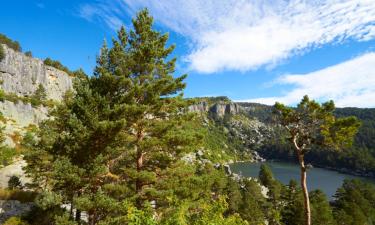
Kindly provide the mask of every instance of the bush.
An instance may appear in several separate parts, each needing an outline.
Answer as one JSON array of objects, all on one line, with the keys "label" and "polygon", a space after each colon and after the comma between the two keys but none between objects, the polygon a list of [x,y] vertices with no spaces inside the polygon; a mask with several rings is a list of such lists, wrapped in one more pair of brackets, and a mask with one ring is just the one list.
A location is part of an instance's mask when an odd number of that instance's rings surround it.
[{"label": "bush", "polygon": [[5,53],[2,45],[0,43],[0,61],[2,61],[5,57]]},{"label": "bush", "polygon": [[44,60],[44,64],[48,66],[50,66],[63,71],[69,74],[73,73],[65,66],[60,62],[57,60],[52,60],[52,59],[48,57]]},{"label": "bush", "polygon": [[31,57],[32,57],[32,52],[30,51],[26,51],[25,54],[26,56]]},{"label": "bush", "polygon": [[27,225],[29,224],[21,219],[21,218],[13,216],[14,217],[11,217],[7,220],[5,221],[4,225]]},{"label": "bush", "polygon": [[20,189],[22,188],[22,184],[19,177],[15,175],[13,175],[13,177],[12,175],[8,181],[8,188],[12,190],[15,189]]},{"label": "bush", "polygon": [[18,41],[14,41],[9,38],[5,35],[4,34],[0,34],[0,44],[4,44],[8,46],[8,47],[13,49],[13,50],[21,52],[22,50],[20,45]]},{"label": "bush", "polygon": [[4,93],[4,99],[8,101],[12,102],[16,104],[21,100],[21,97],[14,93]]},{"label": "bush", "polygon": [[[5,99],[5,93],[3,89],[0,89],[0,100],[2,103]],[[1,48],[1,47],[0,46],[0,48]]]},{"label": "bush", "polygon": [[16,156],[16,152],[14,148],[12,148],[5,146],[0,146],[0,165],[2,165],[6,166],[10,164],[14,156]]}]

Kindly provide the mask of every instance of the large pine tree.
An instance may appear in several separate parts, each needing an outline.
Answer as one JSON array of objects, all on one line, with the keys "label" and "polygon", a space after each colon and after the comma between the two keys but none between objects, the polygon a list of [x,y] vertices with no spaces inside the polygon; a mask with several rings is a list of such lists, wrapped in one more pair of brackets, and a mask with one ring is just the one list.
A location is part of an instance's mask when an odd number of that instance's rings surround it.
[{"label": "large pine tree", "polygon": [[28,162],[28,172],[34,179],[34,184],[45,192],[49,193],[62,201],[54,201],[55,205],[67,203],[77,210],[75,220],[80,221],[80,211],[86,211],[89,224],[96,224],[100,221],[117,218],[125,223],[126,208],[134,204],[139,209],[147,209],[151,203],[156,209],[168,203],[165,198],[172,191],[163,189],[169,181],[176,182],[169,176],[175,176],[175,172],[172,168],[177,166],[181,156],[196,147],[195,143],[201,138],[190,122],[194,117],[186,111],[186,102],[183,98],[182,91],[186,85],[182,82],[187,76],[174,77],[176,58],[169,58],[175,46],[165,47],[169,36],[153,30],[153,20],[147,10],[142,10],[133,21],[133,28],[128,34],[123,26],[119,31],[117,39],[113,39],[111,49],[105,43],[97,60],[97,66],[92,77],[80,77],[76,79],[74,91],[67,94],[62,104],[51,113],[52,118],[42,124],[38,134],[37,143],[25,158]]},{"label": "large pine tree", "polygon": [[137,205],[141,206],[145,200],[155,200],[160,194],[154,187],[156,183],[160,181],[167,176],[162,172],[178,159],[181,155],[192,147],[198,136],[193,132],[189,132],[184,128],[188,128],[186,121],[193,118],[184,111],[186,104],[182,97],[182,91],[186,84],[182,82],[187,76],[174,77],[176,58],[169,58],[175,46],[166,47],[169,34],[161,34],[153,29],[153,20],[146,9],[138,13],[133,22],[134,29],[127,33],[123,26],[118,33],[118,39],[113,41],[113,47],[109,50],[105,44],[101,51],[93,80],[93,89],[102,95],[107,97],[112,104],[119,104],[119,109],[126,120],[126,126],[121,132],[127,141],[126,148],[109,166],[112,171],[118,175],[120,179],[125,180],[130,190],[133,190],[136,197]]}]

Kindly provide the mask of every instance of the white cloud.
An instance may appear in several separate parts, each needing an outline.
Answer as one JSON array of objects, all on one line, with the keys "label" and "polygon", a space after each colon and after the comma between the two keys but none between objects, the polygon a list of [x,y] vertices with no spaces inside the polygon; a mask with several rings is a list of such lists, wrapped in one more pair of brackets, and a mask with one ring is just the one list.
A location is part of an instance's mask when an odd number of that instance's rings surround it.
[{"label": "white cloud", "polygon": [[330,100],[330,99],[334,100],[337,106],[342,107],[350,106],[359,107],[375,107],[375,52],[371,52],[345,62],[317,71],[306,74],[285,75],[276,80],[276,84],[283,85],[293,85],[291,89],[286,95],[278,97],[272,97],[242,100],[243,101],[263,103],[271,105],[278,101],[289,105],[299,102],[303,95],[308,95],[312,98],[322,101]]},{"label": "white cloud", "polygon": [[339,43],[349,39],[361,41],[369,40],[375,38],[375,5],[374,0],[293,0],[288,1],[282,0],[272,0],[268,1],[258,0],[161,0],[118,0],[108,1],[102,0],[94,4],[82,6],[81,10],[83,15],[87,12],[87,6],[93,7],[97,10],[94,14],[102,18],[110,27],[114,28],[118,26],[121,17],[125,14],[133,14],[141,8],[148,7],[158,23],[189,38],[194,43],[191,51],[186,58],[194,70],[204,73],[212,73],[224,70],[246,71],[256,69],[261,66],[274,65],[296,54],[300,54],[328,43]]},{"label": "white cloud", "polygon": [[117,10],[119,5],[111,4],[104,2],[98,2],[94,4],[87,4],[81,5],[80,9],[79,10],[79,16],[91,22],[95,21],[96,19],[100,21],[105,23],[107,26],[113,30],[118,30],[123,24],[122,20],[121,19],[121,11]]}]

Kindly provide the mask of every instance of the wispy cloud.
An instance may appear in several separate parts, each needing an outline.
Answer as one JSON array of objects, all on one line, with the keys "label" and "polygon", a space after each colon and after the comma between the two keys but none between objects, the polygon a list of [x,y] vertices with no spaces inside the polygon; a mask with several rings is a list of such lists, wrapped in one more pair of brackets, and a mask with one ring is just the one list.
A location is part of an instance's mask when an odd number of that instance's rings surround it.
[{"label": "wispy cloud", "polygon": [[111,29],[114,30],[118,30],[123,24],[123,20],[121,19],[123,15],[123,12],[117,8],[122,5],[118,2],[114,1],[115,2],[103,1],[96,1],[98,2],[88,4],[84,4],[80,6],[78,15],[83,18],[91,22],[98,21],[99,21],[103,23]]},{"label": "wispy cloud", "polygon": [[264,103],[265,104],[273,104],[277,101],[289,104],[294,104],[300,101],[303,95],[307,94],[312,98],[324,101],[332,99],[340,107],[350,106],[361,107],[375,107],[375,72],[374,68],[375,62],[375,52],[371,52],[345,62],[317,71],[306,74],[285,75],[279,78],[275,83],[279,85],[291,85],[293,86],[287,94],[280,97],[272,97],[252,99],[242,100],[243,101]]},{"label": "wispy cloud", "polygon": [[38,8],[43,9],[45,8],[45,5],[43,3],[39,2],[35,4]]},{"label": "wispy cloud", "polygon": [[369,40],[375,38],[375,7],[374,0],[329,0],[325,1],[307,0],[272,0],[268,1],[256,0],[225,0],[221,1],[213,0],[150,0],[125,0],[101,1],[96,3],[82,6],[81,10],[83,17],[90,19],[94,15],[100,18],[112,28],[116,28],[124,14],[133,14],[141,8],[148,7],[158,23],[162,24],[170,29],[187,37],[191,40],[194,46],[186,58],[194,70],[204,73],[212,73],[224,70],[246,71],[256,69],[262,66],[272,66],[296,54],[301,54],[328,43],[340,43],[350,39],[361,41]]}]

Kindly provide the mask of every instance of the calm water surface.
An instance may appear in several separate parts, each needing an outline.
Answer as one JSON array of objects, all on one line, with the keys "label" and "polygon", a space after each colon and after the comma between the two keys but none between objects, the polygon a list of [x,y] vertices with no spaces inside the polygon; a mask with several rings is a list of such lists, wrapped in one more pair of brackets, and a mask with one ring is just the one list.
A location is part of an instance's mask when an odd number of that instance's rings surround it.
[{"label": "calm water surface", "polygon": [[[308,170],[307,178],[308,186],[309,190],[321,189],[328,196],[332,198],[336,191],[342,184],[345,179],[352,179],[356,178],[375,183],[375,180],[351,175],[343,174],[335,171],[319,168],[313,168]],[[298,165],[290,163],[276,162],[265,162],[271,169],[276,179],[280,181],[285,184],[288,184],[291,179],[295,179],[299,184],[300,176],[300,170]],[[244,162],[242,163],[235,163],[230,165],[232,172],[248,177],[256,177],[257,179],[261,163],[256,163]]]}]

